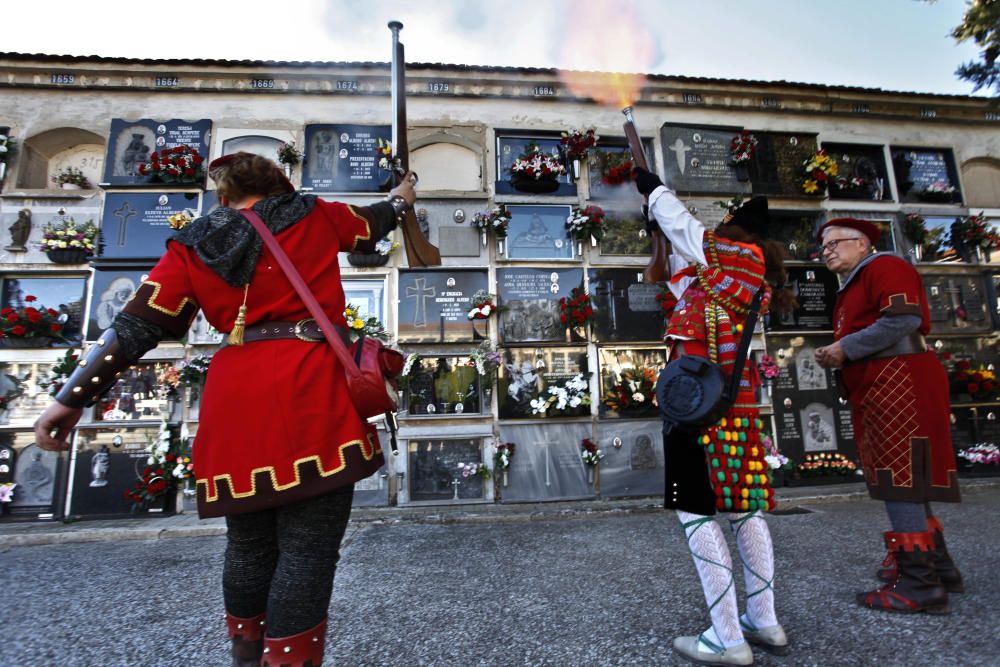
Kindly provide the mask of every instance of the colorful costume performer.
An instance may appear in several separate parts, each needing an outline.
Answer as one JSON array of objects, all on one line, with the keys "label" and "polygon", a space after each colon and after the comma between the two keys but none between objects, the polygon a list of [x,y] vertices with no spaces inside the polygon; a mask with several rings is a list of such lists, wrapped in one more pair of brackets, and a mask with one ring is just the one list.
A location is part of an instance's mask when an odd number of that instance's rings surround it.
[{"label": "colorful costume performer", "polygon": [[[882,253],[851,255],[845,250],[847,260],[836,266],[843,278],[834,312],[834,339],[843,351],[842,383],[852,406],[855,437],[870,497],[885,501],[894,530],[884,535],[888,553],[879,577],[888,582],[884,588],[857,596],[861,605],[886,611],[948,613],[948,592],[963,592],[964,583],[945,546],[943,532],[929,505],[931,501],[960,502],[960,495],[950,431],[950,405],[946,373],[935,353],[923,342],[931,323],[923,283],[916,269],[899,257]],[[820,238],[835,241],[833,248],[823,254],[837,254],[837,238],[861,232],[873,246],[879,235],[878,229],[866,221],[847,218],[830,220],[820,229]]]},{"label": "colorful costume performer", "polygon": [[[736,404],[717,424],[696,433],[675,428],[665,435],[665,507],[677,510],[703,587],[712,620],[711,627],[697,637],[679,637],[673,642],[676,650],[687,657],[710,664],[752,664],[753,656],[747,640],[779,653],[787,650],[787,639],[775,616],[773,590],[774,564],[770,533],[761,512],[774,507],[760,435],[762,425],[754,396],[756,373],[745,367]],[[666,328],[665,338],[672,346],[672,356],[692,354],[710,358],[727,370],[733,367],[747,307],[764,282],[765,262],[758,246],[731,241],[706,230],[677,197],[649,172],[640,171],[636,187],[649,197],[649,213],[672,244],[670,292],[678,299]],[[721,509],[736,534],[747,590],[747,612],[739,615],[729,549],[719,524],[711,517]]]},{"label": "colorful costume performer", "polygon": [[[56,398],[68,408],[82,407],[115,382],[117,376],[165,337],[183,337],[199,309],[218,331],[246,330],[213,356],[202,397],[200,426],[193,449],[200,516],[227,518],[227,549],[222,581],[235,665],[319,665],[322,661],[326,618],[340,543],[350,514],[354,483],[374,473],[384,462],[376,431],[355,411],[339,361],[259,235],[236,210],[221,207],[187,225],[168,242],[167,251],[108,330],[104,332]],[[247,200],[276,237],[335,324],[344,327],[345,298],[337,259],[340,252],[374,252],[375,242],[393,229],[406,202],[399,197],[367,207],[355,207],[298,194],[274,164],[243,152],[234,158],[278,184]],[[233,155],[213,162],[224,165]]]}]

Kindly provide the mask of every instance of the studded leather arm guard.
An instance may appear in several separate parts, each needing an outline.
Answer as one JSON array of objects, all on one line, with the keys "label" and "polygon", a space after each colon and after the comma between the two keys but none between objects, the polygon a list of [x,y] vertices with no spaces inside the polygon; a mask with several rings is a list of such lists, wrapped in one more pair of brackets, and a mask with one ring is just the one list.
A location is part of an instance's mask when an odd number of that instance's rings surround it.
[{"label": "studded leather arm guard", "polygon": [[109,329],[102,333],[97,342],[88,350],[55,398],[62,404],[72,408],[82,408],[92,403],[116,382],[122,371],[135,362],[124,353],[114,329]]}]

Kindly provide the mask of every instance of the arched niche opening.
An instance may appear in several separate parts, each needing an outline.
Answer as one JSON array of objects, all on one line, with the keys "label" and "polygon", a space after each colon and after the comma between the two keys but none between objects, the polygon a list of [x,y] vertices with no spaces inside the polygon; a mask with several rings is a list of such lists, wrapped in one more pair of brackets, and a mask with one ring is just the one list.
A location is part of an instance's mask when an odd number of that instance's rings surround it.
[{"label": "arched niche opening", "polygon": [[410,161],[410,168],[418,174],[420,179],[419,190],[428,191],[440,190],[463,191],[479,191],[483,190],[482,179],[482,160],[481,153],[470,147],[449,141],[432,141],[419,147],[411,146]]},{"label": "arched niche opening", "polygon": [[967,207],[1000,208],[1000,160],[989,157],[971,159],[962,164],[961,168],[964,196]]},{"label": "arched niche opening", "polygon": [[66,167],[73,167],[82,171],[91,183],[96,185],[102,178],[105,149],[105,138],[89,131],[78,128],[65,127],[46,131],[25,139],[20,147],[17,182],[17,187],[21,189],[39,189],[57,187],[50,181],[51,177]]}]

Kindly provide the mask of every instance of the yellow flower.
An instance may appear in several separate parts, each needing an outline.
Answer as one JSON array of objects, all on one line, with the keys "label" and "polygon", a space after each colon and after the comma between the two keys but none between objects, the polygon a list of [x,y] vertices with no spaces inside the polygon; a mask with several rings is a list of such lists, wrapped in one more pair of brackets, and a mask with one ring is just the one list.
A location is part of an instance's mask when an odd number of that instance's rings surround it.
[{"label": "yellow flower", "polygon": [[364,328],[364,321],[359,318],[355,318],[352,323],[352,327],[355,329],[359,329],[359,330]]},{"label": "yellow flower", "polygon": [[818,183],[812,179],[808,179],[803,182],[803,188],[804,192],[808,193],[812,193],[818,191]]}]

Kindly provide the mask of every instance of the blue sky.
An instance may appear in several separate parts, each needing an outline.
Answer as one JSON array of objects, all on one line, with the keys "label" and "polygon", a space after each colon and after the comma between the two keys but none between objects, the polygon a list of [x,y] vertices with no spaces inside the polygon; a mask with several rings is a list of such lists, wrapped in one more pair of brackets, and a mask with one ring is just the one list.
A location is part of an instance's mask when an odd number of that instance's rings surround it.
[{"label": "blue sky", "polygon": [[390,57],[389,19],[401,20],[408,61],[493,66],[542,67],[850,85],[890,90],[969,95],[972,87],[954,77],[958,64],[979,57],[974,44],[956,45],[949,33],[964,15],[965,0],[825,0],[419,0],[283,0],[279,2],[216,0],[176,5],[119,0],[84,3],[79,0],[47,0],[43,2],[4,2],[5,28],[0,49],[15,52],[155,58],[208,58],[387,62]]}]

